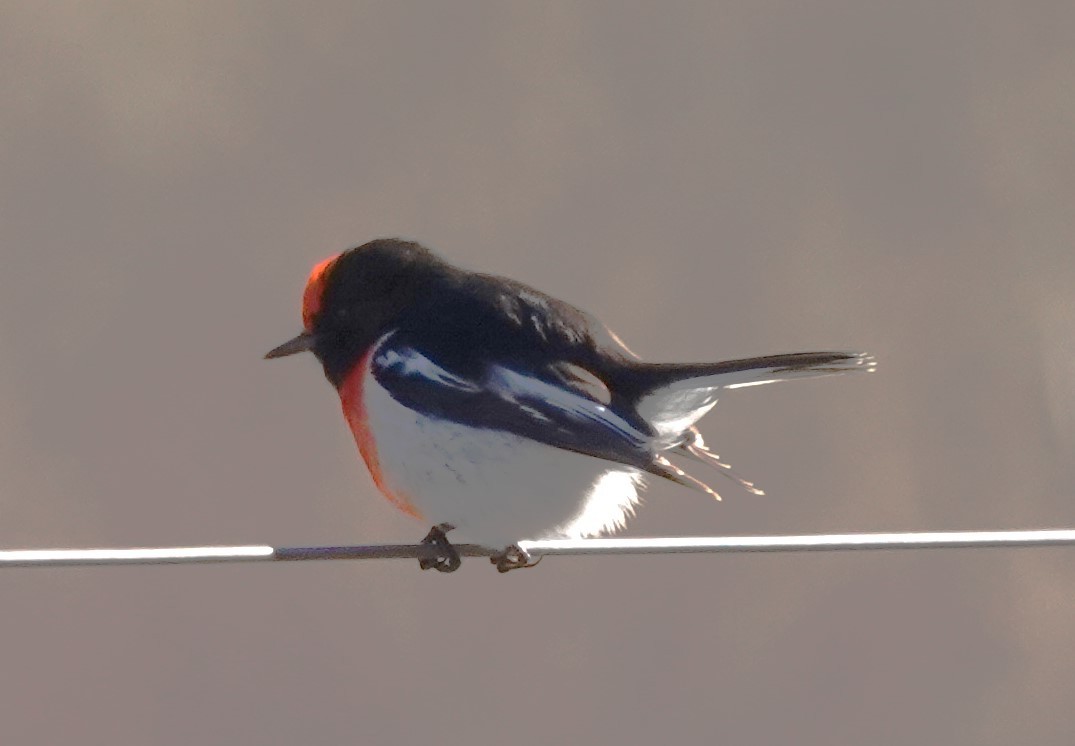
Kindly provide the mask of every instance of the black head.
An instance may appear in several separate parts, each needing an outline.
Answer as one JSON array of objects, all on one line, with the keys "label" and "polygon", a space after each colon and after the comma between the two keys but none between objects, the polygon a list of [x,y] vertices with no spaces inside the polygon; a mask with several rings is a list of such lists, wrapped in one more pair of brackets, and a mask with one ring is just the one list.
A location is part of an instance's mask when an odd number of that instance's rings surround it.
[{"label": "black head", "polygon": [[268,359],[310,350],[322,361],[327,378],[337,386],[377,339],[391,328],[394,321],[425,292],[429,292],[434,279],[451,269],[421,244],[395,239],[377,239],[319,263],[311,272],[304,292],[302,312],[305,329],[303,333],[267,354]]}]

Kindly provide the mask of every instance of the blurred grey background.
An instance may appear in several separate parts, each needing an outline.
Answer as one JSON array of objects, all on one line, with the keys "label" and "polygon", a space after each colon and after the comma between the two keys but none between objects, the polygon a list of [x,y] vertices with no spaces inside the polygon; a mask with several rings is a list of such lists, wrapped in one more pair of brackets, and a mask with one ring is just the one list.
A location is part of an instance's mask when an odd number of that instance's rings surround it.
[{"label": "blurred grey background", "polygon": [[[414,541],[426,531],[375,494],[327,383],[311,357],[265,364],[260,354],[298,331],[301,285],[315,260],[380,235],[420,238],[461,264],[519,278],[599,314],[648,360],[705,360],[819,348],[865,348],[880,357],[880,373],[743,390],[727,397],[703,423],[708,442],[769,494],[759,499],[722,483],[723,504],[671,485],[653,485],[633,535],[1075,527],[1075,302],[1075,4],[970,2],[510,3],[6,2],[0,8],[0,543],[4,548],[269,542],[278,544]],[[535,571],[502,576],[475,560],[453,576],[419,572],[413,562],[2,571],[0,738],[5,744],[385,743],[1065,744],[1073,737],[1075,553],[1051,550],[548,559]]]}]

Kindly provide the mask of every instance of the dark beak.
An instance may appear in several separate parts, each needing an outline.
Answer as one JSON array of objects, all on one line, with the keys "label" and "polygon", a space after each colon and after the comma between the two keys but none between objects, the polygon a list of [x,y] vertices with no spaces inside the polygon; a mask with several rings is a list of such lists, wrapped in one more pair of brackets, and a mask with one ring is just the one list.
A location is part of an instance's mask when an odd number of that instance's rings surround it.
[{"label": "dark beak", "polygon": [[304,332],[268,352],[264,357],[266,359],[273,359],[291,355],[311,350],[313,348],[315,340],[315,335],[309,332]]}]

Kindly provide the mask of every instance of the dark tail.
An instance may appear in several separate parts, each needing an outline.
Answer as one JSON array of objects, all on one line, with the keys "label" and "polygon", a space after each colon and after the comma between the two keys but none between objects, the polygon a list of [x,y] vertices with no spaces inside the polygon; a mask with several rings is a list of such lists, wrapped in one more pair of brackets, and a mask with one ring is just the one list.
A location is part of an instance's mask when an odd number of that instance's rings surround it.
[{"label": "dark tail", "polygon": [[[778,355],[706,364],[638,364],[641,392],[635,399],[635,409],[667,442],[667,454],[688,458],[717,468],[720,473],[754,494],[765,494],[753,484],[741,477],[706,446],[694,424],[715,405],[721,390],[732,389],[800,378],[806,378],[855,372],[872,372],[877,368],[874,358],[864,353],[830,352],[816,352]],[[665,455],[659,455],[651,472],[683,485],[697,489],[719,499],[719,495],[707,484],[672,464]]]},{"label": "dark tail", "polygon": [[768,356],[706,364],[639,364],[638,372],[643,380],[640,393],[635,400],[635,410],[660,433],[670,435],[684,432],[713,407],[721,391],[801,378],[807,378],[855,372],[872,372],[876,367],[876,359],[864,353],[834,352],[812,352]]}]

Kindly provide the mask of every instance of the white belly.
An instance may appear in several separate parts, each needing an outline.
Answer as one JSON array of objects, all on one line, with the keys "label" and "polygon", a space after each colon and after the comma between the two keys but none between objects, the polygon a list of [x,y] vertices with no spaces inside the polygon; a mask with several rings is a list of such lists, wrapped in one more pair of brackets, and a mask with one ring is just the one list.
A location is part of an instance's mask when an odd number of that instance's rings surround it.
[{"label": "white belly", "polygon": [[478,429],[424,416],[398,403],[367,373],[363,387],[369,429],[373,436],[382,475],[392,491],[405,495],[431,525],[444,522],[457,527],[452,540],[469,541],[498,549],[525,539],[588,537],[621,529],[637,502],[643,473],[633,468],[559,449],[504,432]]}]

